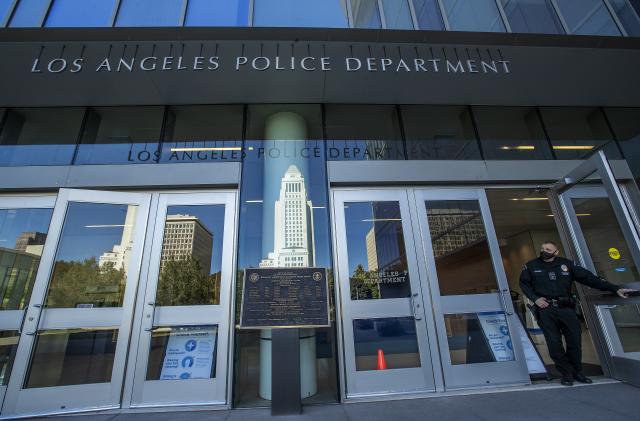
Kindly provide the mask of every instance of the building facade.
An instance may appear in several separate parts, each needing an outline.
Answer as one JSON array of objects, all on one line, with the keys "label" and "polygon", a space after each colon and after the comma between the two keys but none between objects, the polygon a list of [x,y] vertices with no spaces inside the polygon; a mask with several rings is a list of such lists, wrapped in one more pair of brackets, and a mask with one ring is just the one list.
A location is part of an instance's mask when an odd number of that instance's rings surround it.
[{"label": "building facade", "polygon": [[[271,332],[238,328],[245,268],[326,268],[329,277],[331,326],[300,330],[302,404],[427,395],[478,388],[535,385],[538,377],[557,374],[517,281],[522,265],[537,256],[541,241],[556,241],[562,253],[612,282],[637,288],[640,277],[640,83],[640,2],[634,0],[267,0],[0,0],[0,329],[0,416],[7,417],[109,409],[270,406],[271,367]],[[640,317],[638,296],[624,300],[578,285],[586,374],[636,382],[640,375]]]}]

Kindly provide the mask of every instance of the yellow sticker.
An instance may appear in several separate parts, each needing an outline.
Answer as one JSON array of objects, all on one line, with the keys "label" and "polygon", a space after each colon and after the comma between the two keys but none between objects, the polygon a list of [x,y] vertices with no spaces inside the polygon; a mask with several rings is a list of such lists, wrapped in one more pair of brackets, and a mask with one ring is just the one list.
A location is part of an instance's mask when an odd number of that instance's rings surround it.
[{"label": "yellow sticker", "polygon": [[616,248],[612,248],[614,247],[608,249],[608,253],[611,259],[615,260],[619,260],[621,257],[620,251]]}]

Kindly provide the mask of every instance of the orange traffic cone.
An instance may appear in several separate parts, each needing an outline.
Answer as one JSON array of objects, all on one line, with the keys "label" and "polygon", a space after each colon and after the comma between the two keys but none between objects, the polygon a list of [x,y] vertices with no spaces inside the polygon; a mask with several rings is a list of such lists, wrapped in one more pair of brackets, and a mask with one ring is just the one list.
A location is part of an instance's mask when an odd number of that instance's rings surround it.
[{"label": "orange traffic cone", "polygon": [[387,368],[387,364],[385,358],[384,353],[382,349],[378,349],[377,352],[377,370],[386,370]]}]

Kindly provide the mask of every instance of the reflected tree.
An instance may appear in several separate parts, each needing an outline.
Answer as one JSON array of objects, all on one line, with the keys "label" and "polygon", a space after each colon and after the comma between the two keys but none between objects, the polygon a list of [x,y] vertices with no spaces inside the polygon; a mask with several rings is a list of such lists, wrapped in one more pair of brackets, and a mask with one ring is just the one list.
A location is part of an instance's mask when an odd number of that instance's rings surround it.
[{"label": "reflected tree", "polygon": [[156,299],[156,305],[163,306],[188,305],[196,305],[219,304],[219,293],[220,273],[213,274],[209,274],[204,270],[200,261],[192,256],[187,256],[184,258],[165,261],[162,266],[162,270],[159,278]]},{"label": "reflected tree", "polygon": [[70,308],[82,305],[90,305],[96,307],[118,307],[122,305],[126,281],[126,272],[122,269],[116,269],[112,263],[107,263],[100,266],[96,259],[92,257],[81,262],[75,261],[56,261],[46,304],[47,307],[62,308]]},{"label": "reflected tree", "polygon": [[372,299],[377,299],[381,298],[380,293],[380,289],[377,277],[377,271],[365,271],[362,265],[359,263],[350,278],[351,300]]}]

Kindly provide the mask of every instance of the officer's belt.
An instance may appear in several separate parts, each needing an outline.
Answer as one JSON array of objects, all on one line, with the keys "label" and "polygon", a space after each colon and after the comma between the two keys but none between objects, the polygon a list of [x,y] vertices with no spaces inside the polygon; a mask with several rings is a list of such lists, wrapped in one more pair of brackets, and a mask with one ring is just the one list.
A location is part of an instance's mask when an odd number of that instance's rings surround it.
[{"label": "officer's belt", "polygon": [[549,298],[545,297],[549,303],[552,307],[573,307],[574,303],[573,304],[573,299],[570,297],[565,297]]}]

